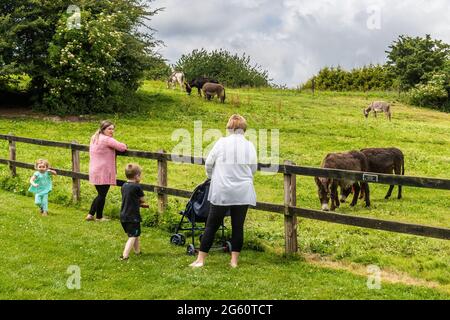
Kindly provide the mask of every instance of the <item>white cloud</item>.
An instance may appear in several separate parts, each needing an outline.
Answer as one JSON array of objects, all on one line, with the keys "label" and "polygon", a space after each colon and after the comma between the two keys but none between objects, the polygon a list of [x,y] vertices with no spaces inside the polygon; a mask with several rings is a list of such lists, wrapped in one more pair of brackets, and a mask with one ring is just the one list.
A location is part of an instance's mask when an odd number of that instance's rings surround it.
[{"label": "white cloud", "polygon": [[[157,37],[165,42],[166,46],[160,51],[171,63],[175,63],[180,56],[197,48],[214,49],[223,48],[233,52],[250,54],[253,62],[263,66],[276,83],[295,86],[306,80],[324,66],[339,65],[347,69],[370,63],[384,63],[387,48],[401,33],[413,36],[423,36],[428,33],[437,38],[450,42],[450,0],[410,0],[396,1],[374,0],[307,0],[286,0],[282,1],[260,0],[232,0],[228,1],[212,0],[157,0],[152,3],[153,7],[166,7],[166,9],[153,18],[151,26],[158,30]],[[373,8],[379,8],[379,28],[368,28],[368,19],[373,18],[369,23],[377,22]]]}]

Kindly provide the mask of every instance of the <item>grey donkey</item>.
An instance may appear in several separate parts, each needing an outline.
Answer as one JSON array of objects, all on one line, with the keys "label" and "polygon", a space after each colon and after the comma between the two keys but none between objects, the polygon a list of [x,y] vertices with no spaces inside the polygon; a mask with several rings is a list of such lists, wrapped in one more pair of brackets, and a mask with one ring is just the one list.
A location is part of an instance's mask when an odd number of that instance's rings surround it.
[{"label": "grey donkey", "polygon": [[391,121],[391,104],[383,101],[375,101],[370,104],[366,109],[363,109],[364,117],[368,118],[370,112],[373,111],[375,117],[377,116],[377,112],[383,112],[385,113],[387,118]]}]

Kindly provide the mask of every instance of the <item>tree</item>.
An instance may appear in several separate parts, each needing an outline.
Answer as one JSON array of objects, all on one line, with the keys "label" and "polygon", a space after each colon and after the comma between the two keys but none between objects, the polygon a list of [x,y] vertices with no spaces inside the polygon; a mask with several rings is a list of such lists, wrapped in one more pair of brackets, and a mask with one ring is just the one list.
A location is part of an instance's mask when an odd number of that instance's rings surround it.
[{"label": "tree", "polygon": [[388,60],[387,63],[391,68],[393,72],[398,79],[402,90],[407,90],[422,82],[428,74],[442,69],[444,65],[449,58],[450,52],[450,46],[440,40],[433,40],[429,34],[425,38],[417,37],[411,37],[402,35],[388,47],[390,50],[386,51]]},{"label": "tree", "polygon": [[176,62],[175,69],[183,71],[188,79],[192,79],[204,76],[214,78],[227,85],[233,87],[241,87],[245,86],[260,87],[269,85],[268,72],[264,70],[258,65],[252,65],[249,58],[245,53],[241,56],[234,54],[222,49],[208,52],[204,49],[199,50],[194,50],[189,54],[183,54],[181,58]]},{"label": "tree", "polygon": [[[144,71],[149,68],[154,55],[153,49],[159,42],[153,38],[152,29],[145,24],[158,10],[151,11],[144,0],[83,0],[75,1],[53,0],[5,0],[1,2],[0,29],[5,36],[0,42],[0,79],[9,83],[15,74],[27,73],[31,78],[30,89],[35,107],[54,113],[116,112],[124,105],[119,98],[131,95],[138,87]],[[80,25],[74,27],[69,20],[74,18],[74,13],[67,10],[70,4],[75,4],[79,10]]]}]

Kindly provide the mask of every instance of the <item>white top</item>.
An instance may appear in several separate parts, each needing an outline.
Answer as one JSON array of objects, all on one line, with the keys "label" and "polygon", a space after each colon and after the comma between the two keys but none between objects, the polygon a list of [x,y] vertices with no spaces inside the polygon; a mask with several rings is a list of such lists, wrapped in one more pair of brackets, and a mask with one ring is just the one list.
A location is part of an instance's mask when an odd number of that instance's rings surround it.
[{"label": "white top", "polygon": [[257,169],[257,155],[254,145],[241,134],[232,134],[228,136],[220,138],[216,143],[208,155],[205,165],[206,173],[211,180],[208,199],[212,204],[225,206],[228,205],[247,205],[256,206],[256,195],[253,183],[253,176]]}]

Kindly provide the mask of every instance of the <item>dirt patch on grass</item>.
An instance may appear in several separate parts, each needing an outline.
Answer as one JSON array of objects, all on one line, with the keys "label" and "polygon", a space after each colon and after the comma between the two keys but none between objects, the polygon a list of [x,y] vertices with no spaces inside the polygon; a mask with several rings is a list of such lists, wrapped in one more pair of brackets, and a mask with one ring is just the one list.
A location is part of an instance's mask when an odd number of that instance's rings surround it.
[{"label": "dirt patch on grass", "polygon": [[[404,273],[386,268],[381,268],[381,282],[396,284],[403,284],[411,286],[420,286],[440,290],[446,293],[450,293],[450,286],[437,283],[437,282],[414,278],[405,273]],[[338,270],[350,271],[351,273],[366,277],[368,276],[367,266],[350,262],[339,261],[335,261],[328,259],[316,254],[302,254],[302,255],[308,263],[318,266]]]},{"label": "dirt patch on grass", "polygon": [[87,115],[56,116],[49,115],[33,111],[32,109],[27,107],[9,106],[0,106],[0,118],[14,119],[21,118],[44,120],[45,121],[61,122],[65,121],[70,122],[85,122],[89,121],[96,120],[95,117]]}]

